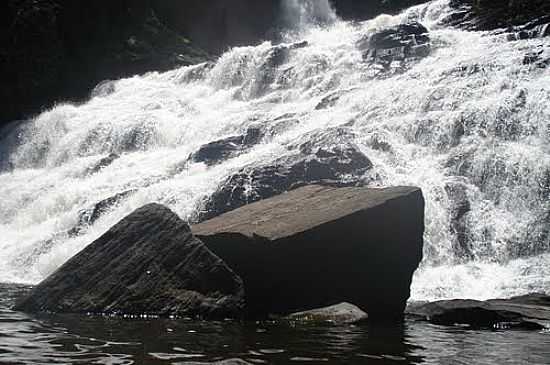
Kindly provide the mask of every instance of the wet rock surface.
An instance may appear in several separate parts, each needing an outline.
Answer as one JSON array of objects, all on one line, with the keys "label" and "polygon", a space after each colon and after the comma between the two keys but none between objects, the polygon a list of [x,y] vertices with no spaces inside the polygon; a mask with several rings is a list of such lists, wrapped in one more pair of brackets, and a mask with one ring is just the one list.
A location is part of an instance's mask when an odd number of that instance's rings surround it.
[{"label": "wet rock surface", "polygon": [[271,313],[289,313],[330,305],[344,301],[354,304],[369,314],[369,319],[374,321],[396,320],[401,318],[409,292],[411,278],[422,257],[424,221],[424,203],[421,191],[417,188],[405,187],[374,189],[355,187],[340,188],[314,185],[309,185],[237,209],[205,222],[193,226],[193,232],[244,280],[246,300],[246,312],[249,317],[264,317]]},{"label": "wet rock surface", "polygon": [[363,51],[363,57],[367,62],[379,64],[387,68],[395,61],[403,61],[426,57],[430,52],[430,39],[427,28],[421,24],[416,22],[401,24],[385,29],[361,39],[358,43],[359,49]]},{"label": "wet rock surface", "polygon": [[116,159],[120,158],[120,155],[116,153],[111,153],[107,156],[102,158],[93,166],[88,169],[86,173],[91,175],[100,171],[104,168],[107,167],[113,163]]},{"label": "wet rock surface", "polygon": [[452,251],[459,253],[459,257],[466,259],[473,259],[473,252],[472,243],[469,237],[470,233],[468,229],[468,214],[471,210],[471,204],[467,192],[466,186],[463,184],[454,182],[456,183],[448,183],[445,188],[447,194],[450,200],[451,207],[450,211],[451,215],[450,229],[456,238],[456,244]]},{"label": "wet rock surface", "polygon": [[541,46],[538,46],[531,51],[525,54],[523,61],[523,65],[540,68],[546,68],[550,66],[550,48],[548,47],[545,48]]},{"label": "wet rock surface", "polygon": [[277,195],[283,192],[302,186],[315,183],[336,186],[347,186],[360,184],[362,176],[373,166],[371,162],[352,141],[352,137],[346,128],[337,128],[325,131],[312,133],[302,140],[287,147],[296,152],[293,156],[278,159],[268,165],[250,168],[246,167],[236,173],[223,182],[218,189],[205,203],[198,220],[203,221],[250,203]]},{"label": "wet rock surface", "polygon": [[79,213],[76,225],[67,232],[71,236],[76,236],[83,232],[90,226],[94,224],[103,214],[112,209],[129,197],[129,196],[138,190],[128,190],[116,194],[100,201],[87,209],[82,209]]},{"label": "wet rock surface", "polygon": [[249,127],[244,135],[237,136],[233,136],[211,142],[200,147],[198,151],[192,154],[189,159],[194,162],[203,162],[207,165],[214,165],[230,158],[234,157],[247,150],[251,147],[259,143],[263,137],[264,131],[259,127]]},{"label": "wet rock surface", "polygon": [[[34,312],[103,313],[114,314],[151,314],[163,316],[197,316],[216,319],[230,317],[265,318],[271,314],[284,314],[332,305],[345,301],[358,305],[343,304],[293,316],[295,320],[312,319],[343,323],[350,323],[365,319],[367,311],[372,321],[395,321],[401,319],[413,273],[422,258],[424,219],[424,201],[419,188],[405,187],[374,189],[354,187],[339,188],[315,185],[310,185],[238,209],[193,227],[194,237],[190,227],[166,207],[156,204],[149,204],[133,212],[80,252],[43,281],[16,305],[16,310]],[[384,282],[378,280],[383,274]]]},{"label": "wet rock surface", "polygon": [[343,302],[332,306],[295,313],[289,315],[285,317],[286,320],[300,322],[310,323],[323,322],[337,324],[350,324],[365,321],[368,319],[368,314],[363,311],[353,304]]},{"label": "wet rock surface", "polygon": [[463,299],[445,300],[428,303],[411,303],[406,310],[407,315],[436,324],[447,325],[466,325],[475,328],[507,329],[511,328],[524,329],[540,329],[550,326],[550,297],[543,294],[531,294],[507,299],[496,299],[483,301]]},{"label": "wet rock surface", "polygon": [[240,317],[244,306],[243,282],[222,260],[215,255],[199,240],[193,236],[188,225],[167,208],[157,204],[149,204],[133,212],[71,259],[32,290],[29,296],[21,300],[16,306],[17,310],[34,312],[41,311],[84,313],[147,314],[185,316],[200,316],[211,318]]}]

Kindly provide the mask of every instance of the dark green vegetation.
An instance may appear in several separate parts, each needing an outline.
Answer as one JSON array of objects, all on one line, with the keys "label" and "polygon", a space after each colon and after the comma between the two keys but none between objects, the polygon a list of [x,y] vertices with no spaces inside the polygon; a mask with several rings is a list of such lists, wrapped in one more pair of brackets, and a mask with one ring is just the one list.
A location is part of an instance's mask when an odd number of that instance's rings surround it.
[{"label": "dark green vegetation", "polygon": [[[0,76],[2,82],[0,97],[3,103],[0,113],[0,125],[16,119],[26,118],[61,101],[79,101],[85,99],[95,85],[104,80],[120,78],[155,70],[161,71],[210,59],[209,54],[219,54],[230,46],[256,43],[263,39],[276,39],[277,29],[284,25],[281,12],[281,0],[188,0],[184,1],[172,0],[128,0],[112,1],[104,0],[86,1],[64,0],[5,0],[0,7]],[[335,0],[336,9],[346,18],[366,18],[398,6],[410,5],[411,1],[371,1]]]},{"label": "dark green vegetation", "polygon": [[0,123],[24,117],[37,112],[57,101],[68,100],[80,100],[86,97],[94,86],[102,80],[127,76],[153,70],[165,70],[181,65],[191,64],[203,61],[207,58],[207,54],[193,46],[189,40],[171,28],[146,1],[136,0],[119,1],[19,0],[8,0],[5,10],[0,12],[2,17],[0,34],[1,78],[3,83],[0,93],[3,105],[0,117]]}]

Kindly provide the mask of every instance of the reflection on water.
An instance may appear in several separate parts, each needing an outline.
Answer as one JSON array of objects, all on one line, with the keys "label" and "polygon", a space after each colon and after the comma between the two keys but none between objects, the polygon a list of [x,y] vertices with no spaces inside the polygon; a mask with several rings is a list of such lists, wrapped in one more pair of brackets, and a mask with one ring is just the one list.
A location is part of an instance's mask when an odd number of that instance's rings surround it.
[{"label": "reflection on water", "polygon": [[186,364],[209,363],[232,359],[228,364],[264,363],[291,364],[307,363],[360,364],[550,364],[550,333],[513,331],[473,331],[457,327],[444,327],[409,321],[401,326],[388,327],[356,326],[305,325],[269,322],[244,323],[234,321],[218,322],[160,319],[128,319],[107,317],[45,314],[33,316],[9,310],[16,298],[29,288],[0,284],[0,364]]}]

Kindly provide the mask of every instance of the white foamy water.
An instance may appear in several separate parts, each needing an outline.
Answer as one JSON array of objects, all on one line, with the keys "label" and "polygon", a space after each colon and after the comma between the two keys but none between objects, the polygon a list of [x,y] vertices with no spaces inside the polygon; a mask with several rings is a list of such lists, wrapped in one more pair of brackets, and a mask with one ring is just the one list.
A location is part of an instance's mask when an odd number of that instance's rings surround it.
[{"label": "white foamy water", "polygon": [[[375,165],[365,178],[372,186],[415,185],[422,188],[427,204],[424,260],[413,281],[412,299],[501,297],[535,291],[550,292],[548,223],[550,207],[550,70],[522,63],[526,54],[535,50],[550,52],[550,37],[508,42],[505,35],[461,31],[437,24],[450,11],[446,0],[437,0],[394,16],[381,16],[368,22],[357,24],[338,21],[328,7],[315,8],[317,22],[302,14],[298,17],[301,31],[289,37],[288,42],[307,40],[307,47],[290,49],[285,61],[273,64],[273,47],[270,43],[232,49],[212,65],[204,64],[120,80],[98,89],[93,98],[80,105],[61,104],[14,129],[0,140],[0,257],[0,281],[36,283],[140,205],[152,202],[164,203],[184,218],[191,216],[222,181],[244,166],[259,166],[291,153],[287,146],[305,138],[309,132],[340,126],[351,130],[354,141]],[[383,71],[364,62],[356,41],[373,32],[409,20],[418,20],[430,29],[432,48],[430,56],[413,62],[402,72]],[[276,118],[298,120],[243,154],[214,166],[187,162],[188,156],[205,143],[244,132],[249,126],[270,125]],[[126,197],[77,236],[67,234],[78,222],[79,213],[105,199],[127,191]],[[457,208],[457,193],[470,204],[460,219],[460,228],[453,224]],[[90,169],[112,152],[121,155],[113,163],[93,174]],[[340,96],[333,106],[316,111],[317,104],[328,95]]]}]

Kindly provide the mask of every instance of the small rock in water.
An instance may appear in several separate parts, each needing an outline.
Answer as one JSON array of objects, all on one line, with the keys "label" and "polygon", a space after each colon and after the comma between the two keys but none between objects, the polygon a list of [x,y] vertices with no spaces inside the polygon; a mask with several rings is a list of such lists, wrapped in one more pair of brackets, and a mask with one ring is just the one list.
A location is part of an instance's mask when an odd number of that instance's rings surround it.
[{"label": "small rock in water", "polygon": [[369,315],[356,306],[346,302],[327,307],[306,311],[294,313],[284,318],[292,321],[311,322],[330,322],[338,324],[356,323],[367,319]]}]

